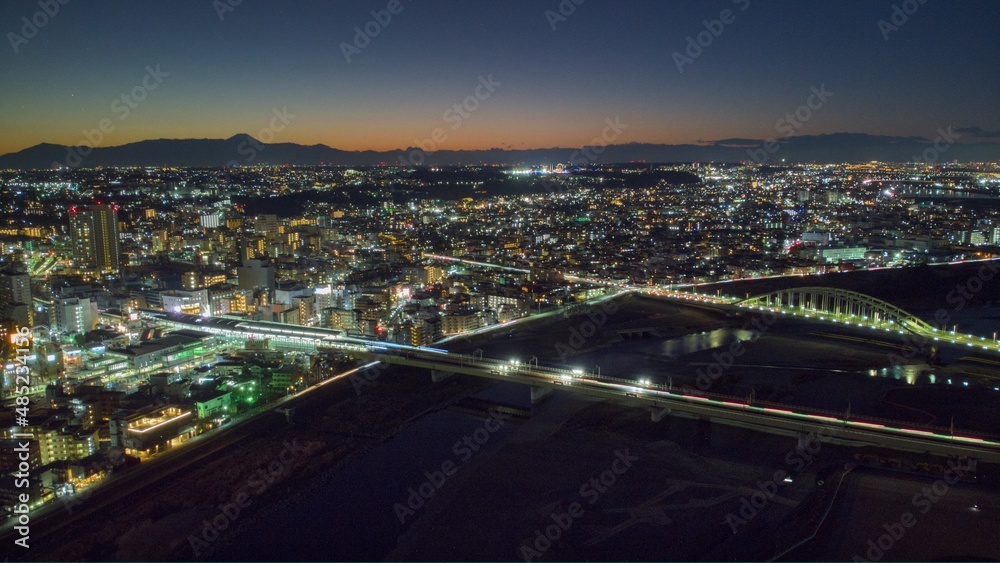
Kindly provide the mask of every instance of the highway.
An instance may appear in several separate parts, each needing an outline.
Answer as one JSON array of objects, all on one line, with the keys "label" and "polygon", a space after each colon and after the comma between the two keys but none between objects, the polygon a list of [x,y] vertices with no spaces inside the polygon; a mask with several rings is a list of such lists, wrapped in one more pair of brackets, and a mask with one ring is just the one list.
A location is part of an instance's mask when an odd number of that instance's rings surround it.
[{"label": "highway", "polygon": [[372,353],[372,357],[389,363],[521,383],[533,386],[544,386],[651,407],[657,410],[668,409],[671,414],[708,419],[719,422],[779,434],[798,436],[826,429],[825,441],[852,444],[872,444],[904,450],[942,455],[971,456],[986,461],[1000,461],[1000,437],[953,434],[949,428],[911,425],[901,426],[897,421],[851,415],[845,420],[843,414],[759,401],[748,403],[729,396],[583,372],[460,354],[424,348],[401,353]]},{"label": "highway", "polygon": [[536,387],[556,388],[645,406],[679,415],[706,418],[722,423],[778,434],[801,436],[822,428],[830,430],[827,442],[871,444],[917,452],[976,457],[984,461],[1000,461],[1000,436],[953,433],[950,428],[909,424],[902,426],[896,421],[851,415],[844,421],[844,414],[755,401],[749,404],[737,398],[684,388],[673,388],[632,380],[563,369],[455,353],[443,349],[382,342],[350,337],[333,330],[265,322],[171,314],[146,310],[143,315],[176,326],[207,331],[224,338],[242,339],[267,337],[277,344],[286,343],[300,348],[307,346],[341,351],[375,361],[418,367],[445,373],[457,373],[506,381],[513,381]]}]

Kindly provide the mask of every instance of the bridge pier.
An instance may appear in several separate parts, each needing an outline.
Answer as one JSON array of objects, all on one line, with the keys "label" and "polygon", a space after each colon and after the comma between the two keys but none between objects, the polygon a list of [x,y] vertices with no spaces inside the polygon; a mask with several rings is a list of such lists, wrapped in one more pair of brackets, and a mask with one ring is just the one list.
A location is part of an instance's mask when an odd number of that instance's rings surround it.
[{"label": "bridge pier", "polygon": [[530,396],[531,404],[534,405],[540,403],[553,393],[553,387],[547,386],[538,386],[532,385],[530,388]]},{"label": "bridge pier", "polygon": [[654,408],[650,408],[651,418],[652,422],[659,422],[667,415],[672,411],[668,408],[658,409]]},{"label": "bridge pier", "polygon": [[449,379],[453,377],[456,373],[440,370],[432,369],[431,372],[432,382],[435,383]]}]

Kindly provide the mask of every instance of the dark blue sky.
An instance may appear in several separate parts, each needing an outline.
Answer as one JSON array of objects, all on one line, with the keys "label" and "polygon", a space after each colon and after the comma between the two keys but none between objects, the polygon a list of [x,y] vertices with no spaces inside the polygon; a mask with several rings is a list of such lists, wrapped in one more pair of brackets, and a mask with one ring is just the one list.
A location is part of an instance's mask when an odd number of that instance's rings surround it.
[{"label": "dark blue sky", "polygon": [[[402,10],[347,62],[341,50],[388,0],[271,2],[244,0],[220,20],[213,0],[127,1],[71,0],[25,43],[13,37],[40,8],[37,0],[5,0],[0,7],[0,28],[5,36],[0,55],[0,153],[44,142],[91,144],[82,132],[106,125],[105,134],[90,137],[103,147],[148,138],[226,137],[244,132],[281,142],[322,143],[345,149],[389,149],[413,145],[438,133],[434,148],[539,147],[581,145],[602,134],[605,118],[619,117],[628,126],[614,142],[694,142],[705,140],[776,137],[776,121],[808,101],[811,87],[824,85],[833,95],[794,130],[797,135],[848,132],[934,137],[938,127],[1000,129],[997,95],[1000,90],[1000,48],[996,39],[1000,2],[925,0],[900,28],[884,37],[877,21],[889,20],[899,0],[819,1],[712,0],[695,2],[587,0],[553,30],[545,11],[559,12],[559,0],[473,2],[402,0]],[[680,73],[672,57],[726,8],[736,18]],[[491,76],[498,85],[491,94],[482,87],[476,109],[464,116],[446,111],[476,92],[477,84]],[[167,76],[147,77],[147,67],[158,67]],[[295,117],[271,119],[284,108]],[[119,99],[135,91],[144,100]]]}]

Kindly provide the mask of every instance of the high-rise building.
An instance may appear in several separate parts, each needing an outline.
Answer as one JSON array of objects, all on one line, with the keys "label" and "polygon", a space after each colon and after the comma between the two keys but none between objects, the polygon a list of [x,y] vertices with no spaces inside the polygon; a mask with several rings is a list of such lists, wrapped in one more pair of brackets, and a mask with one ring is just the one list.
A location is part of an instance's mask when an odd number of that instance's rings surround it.
[{"label": "high-rise building", "polygon": [[17,262],[5,269],[0,271],[0,317],[9,316],[15,320],[22,326],[33,326],[33,305],[29,275],[23,263]]},{"label": "high-rise building", "polygon": [[94,268],[102,272],[113,272],[119,268],[119,235],[117,206],[109,205],[95,205],[83,207],[74,207],[70,209],[70,228],[74,246],[74,257],[79,266]]},{"label": "high-rise building", "polygon": [[319,286],[314,289],[315,305],[316,311],[320,311],[335,306],[335,295],[330,285],[325,286]]},{"label": "high-rise building", "polygon": [[96,304],[85,298],[58,299],[54,306],[54,318],[56,329],[64,333],[85,333],[91,331],[95,325],[96,311]]},{"label": "high-rise building", "polygon": [[251,290],[260,288],[267,289],[268,297],[273,297],[276,287],[274,266],[263,260],[244,260],[242,266],[238,267],[237,272],[238,283],[239,289],[247,289]]},{"label": "high-rise building", "polygon": [[221,216],[217,212],[212,214],[206,214],[200,216],[200,223],[203,228],[210,229],[215,229],[219,227],[221,222]]},{"label": "high-rise building", "polygon": [[259,215],[253,218],[253,227],[255,231],[260,234],[273,233],[278,233],[281,222],[276,215],[272,214],[266,215]]}]

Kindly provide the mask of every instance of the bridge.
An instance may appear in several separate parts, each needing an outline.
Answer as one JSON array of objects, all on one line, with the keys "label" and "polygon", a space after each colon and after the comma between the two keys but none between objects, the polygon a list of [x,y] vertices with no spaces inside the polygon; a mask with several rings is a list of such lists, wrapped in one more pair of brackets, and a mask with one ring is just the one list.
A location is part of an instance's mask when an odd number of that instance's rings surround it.
[{"label": "bridge", "polygon": [[[719,306],[732,305],[738,307],[801,316],[815,321],[837,323],[888,332],[907,333],[929,341],[995,352],[1000,352],[997,340],[975,335],[958,333],[941,329],[892,304],[858,292],[826,287],[810,286],[784,289],[740,300],[726,297],[718,297],[714,299]],[[703,295],[701,299],[712,299]]]},{"label": "bridge", "polygon": [[996,193],[989,190],[971,186],[963,186],[957,185],[945,186],[936,182],[907,182],[879,181],[883,185],[890,184],[889,193],[897,197],[905,198],[948,199],[962,198],[967,199],[982,199],[997,200]]},{"label": "bridge", "polygon": [[270,338],[275,345],[303,349],[329,349],[352,354],[359,358],[430,370],[434,380],[460,374],[525,384],[531,388],[532,401],[537,402],[556,389],[616,400],[649,408],[654,422],[668,414],[705,419],[780,435],[796,436],[801,443],[820,429],[827,429],[818,438],[828,442],[857,445],[872,444],[898,449],[1000,462],[1000,437],[957,433],[951,428],[905,424],[895,421],[758,401],[652,383],[539,365],[536,359],[527,363],[483,357],[481,353],[468,355],[430,347],[419,347],[349,337],[335,330],[260,321],[143,311],[142,316],[174,327],[199,330],[237,341],[253,338]]},{"label": "bridge", "polygon": [[815,286],[784,289],[735,302],[737,306],[764,307],[774,310],[813,312],[818,320],[840,320],[846,322],[856,322],[876,328],[901,329],[924,336],[932,336],[936,330],[932,325],[892,304],[857,292],[839,289]]},{"label": "bridge", "polygon": [[[621,281],[567,275],[563,276],[567,281],[609,287],[621,292],[632,291],[710,305],[726,311],[734,307],[746,309],[769,310],[776,313],[809,318],[813,321],[835,323],[888,332],[909,333],[937,342],[1000,353],[1000,342],[996,339],[937,328],[923,320],[889,303],[858,292],[815,286],[794,288],[741,298],[719,294],[713,295],[699,293],[695,284],[657,285],[636,285]],[[424,257],[481,267],[493,268],[526,273],[528,270],[445,256],[428,255]],[[777,275],[771,278],[799,277],[803,276]]]}]

